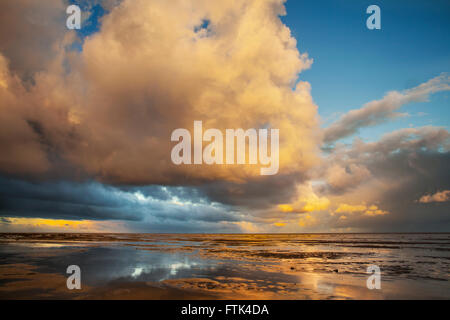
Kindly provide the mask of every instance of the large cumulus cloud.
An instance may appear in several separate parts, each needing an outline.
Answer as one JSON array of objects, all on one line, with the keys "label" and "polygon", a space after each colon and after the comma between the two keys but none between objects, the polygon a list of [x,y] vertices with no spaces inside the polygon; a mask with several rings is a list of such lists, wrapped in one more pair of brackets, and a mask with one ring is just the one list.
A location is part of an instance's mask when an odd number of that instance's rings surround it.
[{"label": "large cumulus cloud", "polygon": [[[25,88],[9,67],[16,61],[1,59],[3,111],[9,116],[3,122],[15,123],[14,128],[6,128],[3,135],[9,138],[5,143],[1,170],[7,173],[18,174],[31,172],[39,175],[53,171],[63,162],[104,182],[144,184],[154,183],[175,184],[190,184],[205,181],[224,180],[243,183],[248,179],[259,179],[259,169],[254,166],[176,166],[171,163],[170,152],[172,145],[169,134],[178,127],[192,130],[193,120],[202,120],[205,128],[254,128],[271,127],[280,129],[280,173],[304,172],[314,163],[319,139],[316,109],[309,92],[309,83],[300,82],[296,84],[298,73],[312,64],[307,56],[298,52],[295,40],[278,16],[285,12],[281,1],[244,1],[236,3],[175,1],[170,3],[151,1],[124,1],[103,19],[101,31],[84,40],[82,52],[67,52],[67,39],[61,41],[59,55],[46,70],[36,75],[34,86]],[[26,152],[36,159],[36,167],[23,162],[23,150],[16,150],[18,141],[31,145]]]},{"label": "large cumulus cloud", "polygon": [[[257,219],[251,209],[271,208],[281,201],[287,201],[295,192],[295,184],[307,179],[310,168],[319,162],[320,132],[316,106],[311,97],[309,83],[298,80],[299,72],[311,66],[312,60],[297,50],[297,43],[280,19],[285,9],[281,0],[224,2],[214,1],[125,1],[108,1],[109,12],[102,18],[100,31],[80,40],[74,31],[56,32],[52,26],[60,23],[61,17],[48,17],[50,31],[40,29],[38,38],[49,42],[47,59],[40,59],[39,66],[31,66],[6,50],[0,50],[0,128],[1,136],[0,173],[7,177],[39,181],[51,179],[62,179],[80,182],[93,179],[102,183],[117,185],[165,185],[192,186],[211,200],[249,212],[249,219]],[[259,165],[173,165],[170,156],[174,143],[170,141],[171,132],[178,128],[192,129],[194,120],[202,120],[204,128],[216,128],[224,131],[228,128],[280,128],[280,168],[277,176],[261,177]],[[14,46],[22,50],[23,55],[33,55],[33,44],[24,39],[13,38]],[[23,9],[9,2],[19,20],[10,22],[10,26],[24,23],[30,29],[29,22],[18,13]],[[32,81],[23,78],[21,70],[32,70]],[[114,216],[110,211],[97,215]],[[74,43],[81,44],[81,50],[76,50]],[[91,210],[90,218],[98,214]],[[64,2],[59,2],[58,7],[64,7]]]}]

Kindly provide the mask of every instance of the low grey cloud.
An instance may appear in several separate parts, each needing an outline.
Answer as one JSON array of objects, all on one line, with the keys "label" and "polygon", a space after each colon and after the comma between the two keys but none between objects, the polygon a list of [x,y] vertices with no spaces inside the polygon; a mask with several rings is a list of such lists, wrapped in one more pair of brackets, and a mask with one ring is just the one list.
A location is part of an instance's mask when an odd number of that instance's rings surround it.
[{"label": "low grey cloud", "polygon": [[[437,127],[429,127],[401,129],[385,135],[377,142],[365,143],[358,139],[351,146],[337,145],[329,156],[328,167],[325,174],[327,183],[319,189],[321,194],[325,195],[337,203],[345,203],[353,205],[365,205],[364,201],[375,204],[381,209],[390,213],[378,217],[356,216],[346,215],[345,219],[336,220],[340,215],[331,216],[335,228],[349,227],[367,231],[448,231],[450,219],[448,215],[450,204],[446,202],[435,203],[433,207],[425,207],[430,205],[416,201],[425,194],[435,194],[440,190],[450,190],[450,134],[446,129]],[[344,174],[336,176],[339,167]]]},{"label": "low grey cloud", "polygon": [[18,217],[77,220],[122,220],[131,222],[135,221],[146,225],[155,224],[171,226],[178,224],[191,224],[197,228],[204,224],[216,224],[223,221],[228,222],[238,221],[242,218],[239,212],[218,203],[213,202],[192,189],[174,188],[158,186],[120,188],[104,185],[94,181],[78,183],[74,182],[30,182],[12,179],[0,178],[0,214],[3,218],[8,217]]},{"label": "low grey cloud", "polygon": [[[393,178],[397,176],[397,172],[412,175],[418,171],[424,174],[431,168],[414,167],[414,160],[416,156],[420,154],[435,155],[441,155],[450,153],[450,134],[445,128],[430,126],[400,129],[390,133],[383,135],[379,141],[371,142],[366,143],[359,139],[355,139],[352,145],[337,144],[327,156],[327,160],[326,165],[321,168],[321,174],[327,177],[328,187],[334,193],[341,193],[368,182],[372,179],[376,179],[385,176]],[[400,154],[408,155],[403,165],[393,168],[391,166],[393,160]],[[409,168],[407,172],[404,172],[405,168]]]}]

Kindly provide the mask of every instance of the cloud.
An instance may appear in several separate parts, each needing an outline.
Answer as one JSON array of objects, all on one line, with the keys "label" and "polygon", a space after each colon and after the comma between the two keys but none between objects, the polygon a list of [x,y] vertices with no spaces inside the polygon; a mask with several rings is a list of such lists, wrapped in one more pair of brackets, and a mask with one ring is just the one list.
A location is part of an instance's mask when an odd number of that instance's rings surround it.
[{"label": "cloud", "polygon": [[[49,60],[42,60],[34,68],[5,49],[0,51],[0,97],[2,111],[0,117],[0,175],[35,181],[55,180],[78,181],[96,180],[104,184],[141,186],[152,184],[172,186],[192,186],[214,201],[243,208],[262,208],[288,200],[296,184],[306,180],[310,169],[320,162],[319,148],[321,136],[317,107],[312,100],[309,83],[299,80],[300,72],[310,67],[313,60],[297,49],[297,43],[279,17],[286,12],[282,0],[229,3],[205,1],[175,1],[171,3],[125,0],[118,5],[113,1],[107,14],[102,17],[100,30],[82,39],[80,50],[74,50],[71,45],[80,42],[77,33],[66,30],[64,34],[40,31],[38,38],[53,45],[46,45]],[[174,143],[170,141],[171,132],[178,128],[185,128],[192,132],[194,120],[201,120],[205,129],[216,128],[223,132],[228,128],[280,128],[280,168],[277,176],[260,177],[260,165],[173,165],[170,156]],[[12,44],[28,56],[34,53],[25,42],[11,37]],[[9,1],[6,10],[19,16],[22,8]],[[20,70],[32,70],[32,81],[23,81]],[[59,24],[59,17],[49,16],[49,25]],[[27,19],[16,22],[32,28]]]},{"label": "cloud", "polygon": [[129,232],[130,230],[125,227],[123,222],[101,221],[103,222],[88,220],[72,220],[52,219],[30,218],[19,218],[9,217],[0,219],[0,228],[1,232],[84,232]]},{"label": "cloud", "polygon": [[[364,142],[357,138],[351,145],[338,144],[331,149],[324,166],[318,171],[316,179],[323,179],[323,183],[317,185],[314,191],[319,197],[327,197],[330,201],[331,217],[321,213],[319,219],[330,228],[351,228],[362,232],[385,231],[446,231],[450,222],[447,217],[448,202],[443,202],[441,206],[425,211],[423,206],[417,200],[425,194],[429,194],[429,190],[449,190],[450,173],[450,133],[442,127],[425,126],[427,127],[401,129],[384,135],[380,140],[373,142]],[[342,214],[346,217],[341,219]]]},{"label": "cloud", "polygon": [[450,190],[442,190],[444,191],[439,191],[435,193],[430,195],[430,194],[423,195],[418,201],[421,203],[441,202],[445,202],[450,201]]},{"label": "cloud", "polygon": [[[418,169],[425,173],[429,168],[419,168],[409,167],[420,154],[435,155],[439,156],[448,153],[450,149],[450,135],[446,128],[430,126],[423,126],[425,127],[400,129],[383,135],[379,141],[371,142],[366,143],[359,139],[355,139],[351,146],[346,146],[342,144],[337,144],[327,156],[326,165],[322,166],[319,174],[327,180],[327,188],[334,193],[341,193],[378,179],[385,176],[392,177],[397,176],[406,169],[410,170],[404,174],[410,175],[414,175]],[[394,159],[400,157],[406,157],[404,159],[406,166],[396,168],[392,168]]]},{"label": "cloud", "polygon": [[[2,82],[7,84],[0,93],[10,101],[2,107],[8,115],[1,124],[15,123],[14,128],[6,128],[4,133],[8,138],[0,164],[1,172],[15,175],[32,174],[36,176],[52,175],[63,165],[104,182],[120,184],[190,184],[221,180],[241,183],[259,176],[259,167],[247,165],[223,166],[175,166],[170,159],[170,151],[174,144],[170,140],[170,133],[177,128],[192,130],[194,120],[202,120],[205,128],[261,128],[267,126],[280,129],[280,173],[302,173],[312,166],[318,158],[317,151],[319,136],[317,108],[312,101],[309,84],[301,81],[296,84],[299,72],[309,67],[312,61],[306,55],[298,52],[295,40],[279,17],[285,11],[281,0],[266,1],[243,1],[237,4],[204,1],[191,3],[178,0],[170,4],[158,2],[124,1],[103,18],[101,30],[85,39],[81,52],[67,51],[61,39],[59,56],[54,58],[52,64],[34,78],[35,85],[26,88],[15,76],[15,68],[9,69],[5,59],[2,64]],[[27,157],[13,147],[19,143],[15,138],[30,145]],[[26,158],[38,158],[36,168],[27,164],[12,165]],[[9,67],[18,64],[25,68],[29,68],[11,55]],[[199,28],[206,19],[207,27]]]},{"label": "cloud", "polygon": [[305,185],[299,185],[297,188],[297,193],[299,196],[293,203],[285,204],[279,204],[278,209],[282,212],[288,212],[303,213],[326,210],[330,204],[330,200],[325,197],[319,197],[314,191],[311,184],[307,184]]},{"label": "cloud", "polygon": [[[409,90],[388,92],[382,99],[367,103],[360,109],[351,111],[322,131],[309,84],[301,80],[301,72],[312,65],[312,59],[298,49],[296,41],[279,17],[285,13],[282,0],[225,2],[199,1],[150,2],[141,0],[99,1],[88,3],[89,8],[98,3],[108,10],[101,20],[101,30],[88,35],[65,30],[65,3],[44,0],[38,5],[26,0],[5,0],[0,5],[0,37],[0,201],[1,228],[50,228],[97,228],[103,224],[112,230],[130,230],[141,232],[246,232],[349,231],[385,231],[391,230],[422,231],[417,229],[443,230],[449,225],[447,201],[424,215],[424,206],[417,202],[432,190],[449,190],[450,141],[447,129],[432,126],[397,130],[369,143],[356,139],[351,145],[331,144],[360,130],[401,115],[397,110],[407,103],[425,101],[433,93],[449,89],[449,76],[443,74]],[[202,120],[204,128],[280,128],[280,170],[276,176],[260,177],[260,166],[238,165],[212,166],[176,166],[171,161],[171,132],[178,128],[192,129],[194,120]],[[328,148],[320,155],[323,136]]]},{"label": "cloud", "polygon": [[395,111],[407,103],[416,102],[426,102],[430,94],[442,91],[446,91],[450,90],[450,77],[444,73],[423,83],[416,87],[401,92],[395,91],[388,92],[382,99],[368,102],[362,108],[358,109],[352,110],[345,114],[338,120],[325,129],[324,136],[325,143],[332,143],[338,140],[349,136],[357,132],[360,128],[374,126],[386,121],[404,115]]},{"label": "cloud", "polygon": [[277,227],[282,227],[286,225],[286,223],[280,222],[275,222],[273,225]]},{"label": "cloud", "polygon": [[253,224],[253,223],[245,221],[238,221],[240,222],[235,222],[233,223],[240,227],[241,232],[246,233],[255,233],[259,231],[258,227]]},{"label": "cloud", "polygon": [[[106,224],[106,220],[115,223],[119,221],[123,222],[119,229],[138,230],[144,227],[154,231],[169,230],[191,230],[204,231],[211,228],[215,228],[219,231],[231,231],[232,227],[222,224],[245,220],[244,215],[235,209],[218,203],[213,202],[203,195],[190,188],[155,186],[147,187],[133,187],[119,188],[101,184],[97,182],[28,182],[19,180],[0,178],[0,216],[16,224],[31,226],[38,224],[63,227],[62,221],[69,221],[67,226],[74,230],[80,227],[87,229],[98,228],[102,221],[112,229],[116,224]],[[29,219],[43,219],[43,221],[33,220],[16,220],[20,218]],[[86,221],[80,225],[72,221]]]},{"label": "cloud", "polygon": [[335,213],[351,213],[349,214],[357,213],[361,213],[369,216],[378,215],[384,215],[389,213],[389,212],[379,209],[377,205],[372,205],[368,206],[365,204],[355,205],[351,205],[343,203],[342,202],[334,212]]},{"label": "cloud", "polygon": [[57,54],[58,49],[58,44],[64,37],[67,33],[65,22],[66,16],[64,2],[59,0],[43,0],[39,1],[25,0],[2,0],[0,3],[0,51],[10,62],[10,66],[11,70],[26,79],[30,79],[36,72],[45,70]]},{"label": "cloud", "polygon": [[336,190],[339,189],[343,190],[357,185],[365,181],[371,177],[370,171],[363,165],[353,163],[349,163],[344,166],[337,164],[332,165],[328,169],[327,176],[328,182],[332,188]]},{"label": "cloud", "polygon": [[298,225],[301,227],[309,227],[317,225],[320,222],[318,218],[310,215],[311,214],[306,214],[306,215],[301,217],[299,220]]}]

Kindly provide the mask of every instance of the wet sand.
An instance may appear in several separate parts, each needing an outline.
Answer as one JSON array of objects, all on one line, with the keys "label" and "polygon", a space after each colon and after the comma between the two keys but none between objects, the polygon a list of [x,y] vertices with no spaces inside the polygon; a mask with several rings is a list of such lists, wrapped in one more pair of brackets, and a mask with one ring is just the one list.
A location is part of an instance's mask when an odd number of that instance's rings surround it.
[{"label": "wet sand", "polygon": [[[450,234],[260,234],[152,234],[0,234],[0,299],[450,299]],[[81,290],[68,290],[66,284],[67,276],[66,269],[68,265],[78,265],[81,269]],[[378,265],[381,270],[381,290],[369,290],[366,285],[367,276],[366,270],[369,265]]]}]

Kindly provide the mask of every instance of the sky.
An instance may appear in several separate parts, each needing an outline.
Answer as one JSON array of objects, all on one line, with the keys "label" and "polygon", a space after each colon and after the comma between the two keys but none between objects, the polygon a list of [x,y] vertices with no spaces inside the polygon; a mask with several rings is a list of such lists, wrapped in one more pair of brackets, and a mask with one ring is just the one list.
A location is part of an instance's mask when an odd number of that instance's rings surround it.
[{"label": "sky", "polygon": [[[376,1],[326,1],[322,0],[317,3],[302,1],[290,1],[286,2],[287,14],[282,19],[291,29],[298,42],[300,51],[303,47],[314,60],[314,66],[305,71],[302,78],[311,83],[313,96],[325,125],[335,120],[338,115],[360,107],[366,102],[383,96],[386,92],[394,90],[405,90],[450,69],[450,44],[448,35],[450,7],[447,1]],[[360,136],[370,140],[377,139],[385,132],[412,125],[417,126],[431,125],[440,126],[447,126],[450,120],[450,112],[448,107],[447,92],[433,96],[428,105],[414,104],[408,105],[408,112],[412,115],[392,123],[386,123],[376,127],[361,129]],[[381,7],[382,30],[368,30],[363,23],[368,15],[365,9],[373,3]],[[427,118],[422,114],[427,112]]]},{"label": "sky", "polygon": [[[318,1],[244,0],[231,3],[218,1],[60,0],[3,0],[0,8],[0,232],[187,232],[204,233],[265,232],[450,232],[450,137],[449,132],[450,44],[448,40],[450,5],[447,1],[376,1],[324,0]],[[279,169],[276,175],[260,176],[260,165],[175,165],[171,160],[171,133],[179,127],[192,131],[194,121],[202,121],[204,127],[225,130],[231,128],[279,128]],[[66,29],[66,7],[72,4],[80,5],[83,22],[79,31]],[[381,29],[368,30],[366,8],[373,3],[381,8]]]}]

